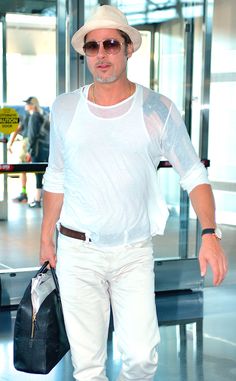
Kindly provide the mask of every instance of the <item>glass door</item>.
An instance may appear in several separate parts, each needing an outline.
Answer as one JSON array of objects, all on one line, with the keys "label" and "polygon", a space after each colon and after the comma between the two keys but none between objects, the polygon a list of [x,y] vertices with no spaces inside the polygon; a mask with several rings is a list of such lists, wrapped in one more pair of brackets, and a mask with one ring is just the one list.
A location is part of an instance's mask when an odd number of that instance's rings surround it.
[{"label": "glass door", "polygon": [[[158,25],[155,34],[155,75],[156,79],[155,89],[167,96],[174,101],[184,118],[184,92],[185,70],[185,44],[184,21],[178,18],[173,20],[169,20]],[[181,210],[181,205],[180,201],[181,193],[178,176],[172,168],[164,168],[158,170],[158,179],[169,210],[169,216],[164,236],[159,236],[155,237],[155,256],[159,258],[170,258],[182,256],[179,252],[180,229],[187,226],[188,221],[185,213]],[[188,208],[188,201],[184,201],[182,207]]]},{"label": "glass door", "polygon": [[[183,5],[178,18],[163,23],[159,26],[156,36],[158,39],[156,56],[157,56],[157,90],[162,93],[170,97],[176,104],[184,120],[193,144],[200,157],[201,153],[201,126],[202,99],[203,91],[206,91],[204,65],[204,49],[206,48],[203,31],[204,19],[204,5],[196,6],[193,1],[191,6]],[[190,204],[187,192],[183,191],[179,186],[179,179],[172,169],[168,170],[164,169],[159,171],[158,175],[161,180],[162,188],[166,198],[170,213],[167,225],[165,237],[157,237],[157,242],[163,249],[157,254],[166,257],[168,254],[175,257],[184,258],[196,257],[198,255],[199,239],[199,228],[196,216]],[[171,250],[169,249],[167,254],[166,247],[170,246],[168,242],[171,242]],[[210,49],[208,52],[208,59],[210,59]]]},{"label": "glass door", "polygon": [[[203,42],[204,4],[192,2],[186,3],[180,2],[178,9],[173,7],[173,12],[163,15],[163,10],[147,13],[147,6],[143,14],[143,20],[150,18],[151,23],[145,23],[135,26],[141,30],[143,41],[142,48],[130,59],[128,73],[129,78],[155,90],[169,97],[177,106],[183,118],[198,155],[200,151],[201,107],[202,88]],[[189,203],[188,195],[179,187],[179,178],[173,169],[169,168],[158,169],[157,179],[160,183],[162,191],[169,209],[169,218],[167,223],[165,235],[154,237],[155,258],[188,258],[197,256],[197,224],[196,216]],[[128,19],[135,20],[135,12],[131,7],[131,3],[126,5]],[[139,12],[139,21],[141,16]]]}]

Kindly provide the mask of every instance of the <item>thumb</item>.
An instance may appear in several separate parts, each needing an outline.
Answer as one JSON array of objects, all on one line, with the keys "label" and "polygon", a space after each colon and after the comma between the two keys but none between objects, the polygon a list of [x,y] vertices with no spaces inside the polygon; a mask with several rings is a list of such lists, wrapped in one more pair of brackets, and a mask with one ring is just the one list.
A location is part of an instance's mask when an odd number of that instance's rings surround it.
[{"label": "thumb", "polygon": [[203,278],[206,274],[207,270],[207,263],[206,259],[202,256],[200,256],[199,259],[200,269],[201,275]]}]

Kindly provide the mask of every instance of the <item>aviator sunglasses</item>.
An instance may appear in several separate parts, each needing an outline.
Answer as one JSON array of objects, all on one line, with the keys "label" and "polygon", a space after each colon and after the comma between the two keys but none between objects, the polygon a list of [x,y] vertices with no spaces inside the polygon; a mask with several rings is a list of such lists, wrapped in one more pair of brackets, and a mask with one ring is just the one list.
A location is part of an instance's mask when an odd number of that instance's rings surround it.
[{"label": "aviator sunglasses", "polygon": [[121,49],[121,46],[125,44],[115,39],[104,39],[106,40],[96,41],[89,41],[84,44],[83,48],[85,55],[91,57],[97,55],[99,51],[100,46],[101,42],[105,51],[108,55],[114,55],[119,53]]}]

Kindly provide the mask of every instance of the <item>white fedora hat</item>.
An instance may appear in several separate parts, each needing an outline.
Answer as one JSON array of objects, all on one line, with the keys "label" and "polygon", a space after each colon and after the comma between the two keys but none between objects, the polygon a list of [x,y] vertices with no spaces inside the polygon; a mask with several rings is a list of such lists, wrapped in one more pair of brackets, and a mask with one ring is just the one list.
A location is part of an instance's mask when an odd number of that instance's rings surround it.
[{"label": "white fedora hat", "polygon": [[125,15],[118,9],[112,6],[108,5],[104,5],[96,8],[92,15],[88,19],[85,23],[73,36],[71,42],[74,49],[82,55],[84,55],[83,47],[84,43],[84,39],[87,34],[92,31],[98,29],[102,29],[106,28],[111,29],[118,29],[124,31],[130,38],[133,44],[134,52],[140,47],[142,40],[140,32],[136,29],[130,26]]}]

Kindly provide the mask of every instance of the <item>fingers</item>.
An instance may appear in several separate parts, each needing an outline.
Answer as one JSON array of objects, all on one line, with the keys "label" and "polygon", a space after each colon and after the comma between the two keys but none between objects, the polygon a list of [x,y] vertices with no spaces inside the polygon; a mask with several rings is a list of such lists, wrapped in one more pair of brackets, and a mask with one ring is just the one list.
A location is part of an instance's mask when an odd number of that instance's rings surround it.
[{"label": "fingers", "polygon": [[200,251],[199,258],[200,267],[201,271],[201,275],[204,276],[206,275],[207,266],[209,265],[212,271],[213,275],[213,285],[216,286],[220,285],[223,281],[226,275],[228,270],[228,266],[227,259],[220,245],[216,247],[211,247],[207,246],[207,247],[203,245],[203,246]]},{"label": "fingers", "polygon": [[207,262],[204,257],[199,257],[200,269],[201,275],[203,278],[206,274],[207,270]]},{"label": "fingers", "polygon": [[54,268],[56,268],[56,256],[54,256],[50,261],[50,266]]},{"label": "fingers", "polygon": [[55,248],[53,244],[48,244],[50,245],[41,245],[40,256],[40,263],[42,264],[46,262],[47,261],[49,261],[49,267],[51,267],[55,268],[56,266],[56,259]]},{"label": "fingers", "polygon": [[219,262],[219,266],[218,277],[216,280],[216,285],[219,285],[224,279],[226,275],[228,270],[228,266],[227,259],[226,257],[222,255]]},{"label": "fingers", "polygon": [[48,269],[50,267],[51,267],[55,268],[56,266],[56,257],[55,254],[52,258],[51,256],[49,257],[41,256],[40,259],[40,263],[42,264],[46,262],[47,260],[49,263]]},{"label": "fingers", "polygon": [[216,286],[220,285],[223,281],[226,275],[228,266],[227,265],[227,260],[225,256],[221,253],[214,261],[211,265],[213,273],[213,284]]}]

